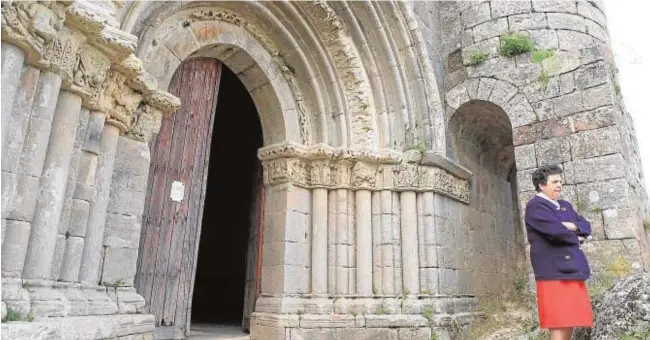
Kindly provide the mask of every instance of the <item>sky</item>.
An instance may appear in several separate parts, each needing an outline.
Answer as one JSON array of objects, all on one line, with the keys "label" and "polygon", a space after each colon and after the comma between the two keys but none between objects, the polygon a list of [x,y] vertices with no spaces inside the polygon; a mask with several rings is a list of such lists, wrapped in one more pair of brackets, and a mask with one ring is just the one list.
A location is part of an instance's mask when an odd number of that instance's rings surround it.
[{"label": "sky", "polygon": [[619,81],[626,108],[631,114],[633,118],[644,171],[646,190],[650,196],[650,112],[647,107],[650,85],[650,41],[648,34],[650,32],[648,12],[650,5],[646,0],[605,0],[605,7],[611,43],[619,73]]}]

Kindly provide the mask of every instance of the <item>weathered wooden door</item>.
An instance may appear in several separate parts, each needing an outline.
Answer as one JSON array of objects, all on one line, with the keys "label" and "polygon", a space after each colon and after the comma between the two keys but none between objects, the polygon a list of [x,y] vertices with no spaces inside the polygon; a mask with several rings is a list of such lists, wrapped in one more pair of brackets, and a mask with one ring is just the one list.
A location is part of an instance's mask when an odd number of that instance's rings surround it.
[{"label": "weathered wooden door", "polygon": [[145,298],[147,312],[156,315],[156,330],[153,336],[158,339],[184,339],[189,333],[191,305],[205,193],[211,136],[222,66],[220,62],[214,59],[201,58],[183,62],[171,80],[170,91],[181,99],[182,105],[176,113],[163,119],[160,133],[151,143],[151,163],[145,205],[136,280],[136,289]]},{"label": "weathered wooden door", "polygon": [[263,224],[264,188],[262,181],[262,169],[261,166],[254,172],[253,185],[253,201],[251,205],[249,235],[246,258],[247,267],[245,293],[243,310],[242,327],[247,333],[250,329],[250,319],[255,307],[255,303],[261,292],[260,282],[261,276],[261,265],[262,261],[261,256],[262,237],[263,233],[262,228]]}]

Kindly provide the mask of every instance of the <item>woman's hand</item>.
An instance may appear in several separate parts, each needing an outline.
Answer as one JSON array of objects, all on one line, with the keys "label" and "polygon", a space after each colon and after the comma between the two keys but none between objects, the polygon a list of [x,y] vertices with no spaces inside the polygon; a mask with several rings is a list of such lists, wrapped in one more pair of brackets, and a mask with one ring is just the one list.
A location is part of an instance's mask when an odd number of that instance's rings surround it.
[{"label": "woman's hand", "polygon": [[575,223],[569,222],[562,222],[563,225],[568,229],[574,232],[575,232],[579,229],[578,228]]}]

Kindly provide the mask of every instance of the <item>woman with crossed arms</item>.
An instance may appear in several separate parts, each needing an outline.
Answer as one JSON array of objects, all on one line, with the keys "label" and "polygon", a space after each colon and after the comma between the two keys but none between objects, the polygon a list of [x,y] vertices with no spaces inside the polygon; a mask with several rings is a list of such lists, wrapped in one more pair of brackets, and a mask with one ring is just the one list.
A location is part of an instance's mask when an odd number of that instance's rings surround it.
[{"label": "woman with crossed arms", "polygon": [[537,193],[527,204],[525,212],[525,221],[530,250],[530,257],[536,281],[539,320],[541,329],[549,329],[552,340],[571,340],[574,327],[593,327],[593,317],[590,300],[585,284],[590,275],[589,263],[580,248],[581,238],[590,238],[591,232],[590,223],[577,213],[569,202],[559,199],[562,189],[562,170],[557,166],[544,166],[533,172],[532,180]]}]

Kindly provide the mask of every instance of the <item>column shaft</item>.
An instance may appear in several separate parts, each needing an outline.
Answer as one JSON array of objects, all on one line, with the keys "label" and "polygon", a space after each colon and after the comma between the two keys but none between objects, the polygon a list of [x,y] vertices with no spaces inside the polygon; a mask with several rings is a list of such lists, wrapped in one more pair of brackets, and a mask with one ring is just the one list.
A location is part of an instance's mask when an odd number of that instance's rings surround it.
[{"label": "column shaft", "polygon": [[372,263],[372,245],[371,196],[370,190],[359,190],[355,192],[356,200],[356,274],[357,294],[363,296],[371,296],[373,291],[372,286],[373,282],[372,277],[373,268]]},{"label": "column shaft", "polygon": [[327,244],[328,248],[327,267],[328,273],[327,278],[328,294],[333,295],[336,293],[336,279],[337,263],[336,259],[337,243],[337,190],[330,190],[328,193],[328,233]]},{"label": "column shaft", "polygon": [[62,91],[59,96],[52,122],[52,126],[45,161],[45,166],[39,184],[39,195],[37,199],[25,264],[22,275],[27,278],[38,279],[51,279],[51,270],[55,249],[59,223],[61,215],[70,162],[72,154],[76,130],[81,107],[81,97],[66,91]]},{"label": "column shaft", "polygon": [[1,73],[0,77],[1,85],[1,95],[3,102],[1,106],[2,132],[2,141],[3,149],[6,142],[7,131],[10,127],[7,123],[11,114],[17,90],[20,84],[19,80],[21,75],[25,56],[24,52],[14,45],[8,43],[2,42],[1,47],[2,56],[1,63]]},{"label": "column shaft", "polygon": [[401,223],[403,274],[403,283],[404,291],[410,294],[419,294],[419,277],[418,252],[417,221],[416,198],[415,192],[402,192],[400,196],[401,210]]},{"label": "column shaft", "polygon": [[84,283],[97,284],[99,281],[101,254],[105,227],[106,211],[109,200],[110,188],[115,160],[116,151],[120,133],[119,128],[109,124],[105,124],[101,140],[97,171],[95,179],[95,198],[91,204],[83,251],[79,280]]},{"label": "column shaft", "polygon": [[375,190],[372,194],[372,205],[371,209],[372,217],[371,224],[372,222],[372,243],[373,247],[372,251],[373,275],[372,286],[373,294],[378,294],[383,291],[382,276],[382,253],[381,249],[382,245],[381,230],[381,193]]},{"label": "column shaft", "polygon": [[348,259],[348,235],[347,231],[348,227],[348,220],[347,216],[348,202],[347,189],[337,189],[337,200],[336,231],[337,236],[336,241],[336,262],[337,266],[336,271],[336,294],[348,294],[348,273],[349,266]]},{"label": "column shaft", "polygon": [[395,275],[394,270],[393,230],[392,221],[393,216],[392,211],[392,193],[386,189],[381,192],[381,227],[382,243],[381,247],[382,259],[382,265],[383,269],[382,274],[382,293],[386,295],[391,295],[395,293],[395,288],[394,279]]},{"label": "column shaft", "polygon": [[328,274],[328,213],[327,209],[328,205],[328,193],[327,189],[317,188],[313,190],[312,207],[312,273],[312,294],[327,294]]}]

